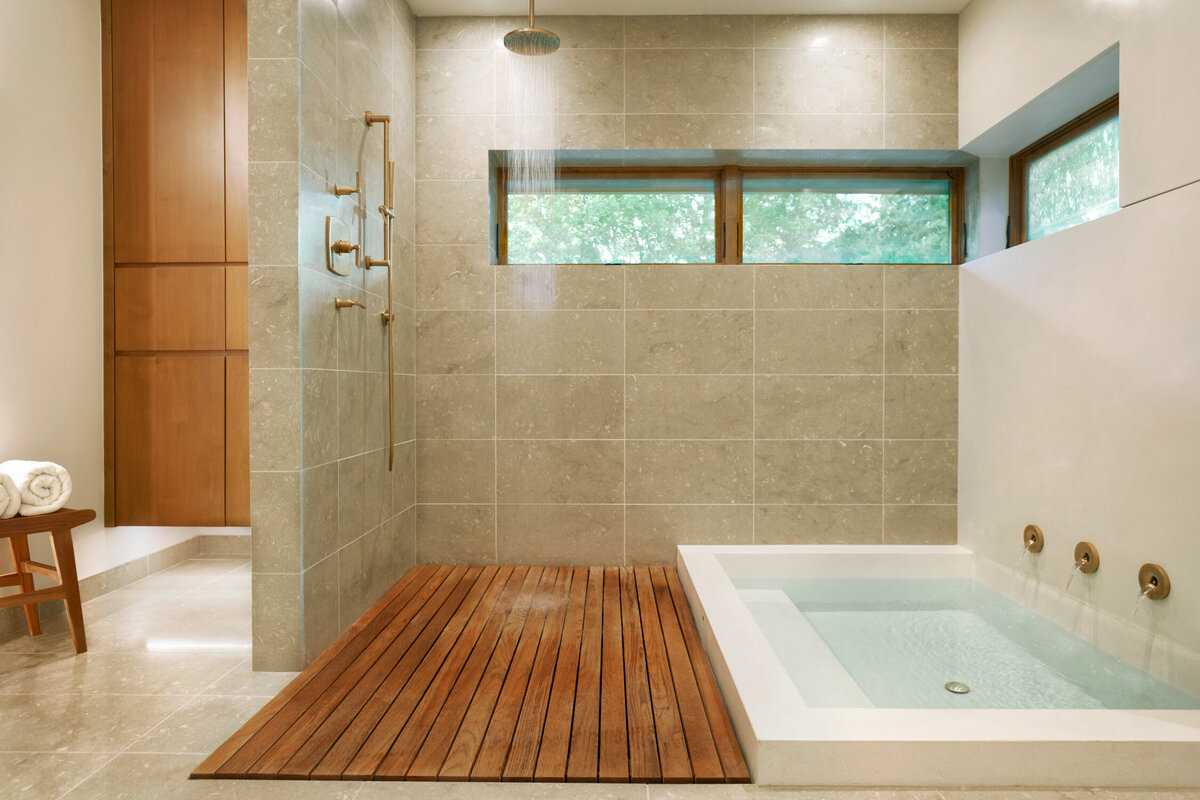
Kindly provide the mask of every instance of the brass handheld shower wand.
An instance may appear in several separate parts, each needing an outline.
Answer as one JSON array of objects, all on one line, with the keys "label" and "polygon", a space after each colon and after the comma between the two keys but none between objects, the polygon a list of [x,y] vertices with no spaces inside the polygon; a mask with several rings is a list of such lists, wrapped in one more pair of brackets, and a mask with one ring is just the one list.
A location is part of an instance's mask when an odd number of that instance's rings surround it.
[{"label": "brass handheld shower wand", "polygon": [[388,380],[388,470],[392,472],[394,465],[394,339],[390,324],[394,320],[392,282],[392,224],[395,217],[394,202],[394,164],[390,159],[390,116],[376,114],[366,111],[364,117],[367,127],[379,123],[383,125],[383,159],[384,163],[383,202],[378,208],[383,220],[384,252],[382,259],[373,259],[368,256],[365,260],[365,267],[387,266],[387,307],[380,315],[382,324],[387,328]]}]

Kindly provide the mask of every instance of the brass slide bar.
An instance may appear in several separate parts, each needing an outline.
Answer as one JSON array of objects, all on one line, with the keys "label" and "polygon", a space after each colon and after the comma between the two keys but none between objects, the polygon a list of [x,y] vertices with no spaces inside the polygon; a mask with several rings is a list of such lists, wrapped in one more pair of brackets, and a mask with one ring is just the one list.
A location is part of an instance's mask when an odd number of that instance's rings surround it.
[{"label": "brass slide bar", "polygon": [[369,127],[379,123],[383,125],[383,159],[384,165],[383,202],[378,208],[383,219],[384,259],[373,259],[368,256],[365,260],[365,268],[369,269],[374,266],[387,266],[387,307],[381,314],[382,324],[387,327],[388,383],[388,470],[393,471],[394,461],[394,339],[390,325],[394,318],[392,282],[392,222],[395,216],[394,207],[394,164],[390,159],[390,116],[374,114],[368,110],[364,115],[365,124]]}]

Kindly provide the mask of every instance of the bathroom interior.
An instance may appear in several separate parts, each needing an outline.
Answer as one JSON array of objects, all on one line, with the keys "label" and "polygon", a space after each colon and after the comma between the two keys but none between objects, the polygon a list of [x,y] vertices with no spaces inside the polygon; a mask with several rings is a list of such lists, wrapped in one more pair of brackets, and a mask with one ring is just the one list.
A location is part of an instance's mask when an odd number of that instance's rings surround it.
[{"label": "bathroom interior", "polygon": [[[16,0],[0,5],[4,255],[0,259],[0,572],[0,656],[0,787],[27,798],[209,797],[741,798],[938,800],[1200,798],[1200,227],[1200,4],[1187,0],[661,0],[171,0]],[[40,458],[63,477],[59,503],[38,507],[14,468]]]}]

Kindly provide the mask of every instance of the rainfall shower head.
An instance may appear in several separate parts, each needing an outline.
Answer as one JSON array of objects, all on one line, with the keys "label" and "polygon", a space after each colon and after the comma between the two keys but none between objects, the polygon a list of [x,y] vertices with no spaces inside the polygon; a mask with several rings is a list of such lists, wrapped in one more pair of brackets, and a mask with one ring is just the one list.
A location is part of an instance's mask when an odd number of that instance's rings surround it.
[{"label": "rainfall shower head", "polygon": [[551,31],[535,27],[534,20],[534,0],[530,0],[529,11],[529,23],[528,27],[513,30],[506,34],[503,40],[504,46],[509,50],[517,54],[530,56],[545,55],[553,53],[561,46],[561,39]]}]

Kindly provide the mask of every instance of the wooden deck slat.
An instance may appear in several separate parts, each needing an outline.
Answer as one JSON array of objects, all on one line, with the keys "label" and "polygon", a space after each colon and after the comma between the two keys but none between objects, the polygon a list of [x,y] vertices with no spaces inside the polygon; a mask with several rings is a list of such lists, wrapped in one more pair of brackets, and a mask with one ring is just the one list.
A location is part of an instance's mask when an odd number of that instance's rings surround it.
[{"label": "wooden deck slat", "polygon": [[541,782],[563,782],[566,776],[576,688],[579,668],[588,578],[588,569],[577,566],[573,571],[573,579],[563,628],[558,657],[533,780]]},{"label": "wooden deck slat", "polygon": [[677,706],[685,734],[687,751],[695,783],[724,783],[724,774],[708,722],[681,629],[665,578],[664,570],[660,567],[654,567],[649,570],[652,592],[657,608],[677,701]]},{"label": "wooden deck slat", "polygon": [[588,569],[588,577],[578,673],[574,703],[567,771],[567,782],[597,781],[601,706],[601,675],[603,616],[603,591],[604,569],[596,567]]},{"label": "wooden deck slat", "polygon": [[476,684],[470,683],[468,659],[481,647],[489,653],[520,590],[528,568],[509,568],[504,587],[498,598],[487,611],[486,617],[480,614],[487,602],[486,598],[458,640],[393,745],[391,751],[376,772],[376,778],[402,778],[407,775],[417,754],[444,712],[448,718],[452,716],[449,706],[455,698],[459,680],[463,681],[463,711]]},{"label": "wooden deck slat", "polygon": [[532,781],[538,758],[551,688],[559,655],[568,600],[575,575],[573,569],[563,568],[560,572],[537,651],[503,770],[502,779],[506,781]]},{"label": "wooden deck slat", "polygon": [[324,652],[249,720],[231,737],[201,763],[193,773],[194,777],[217,777],[217,771],[284,707],[292,701],[311,681],[320,680],[331,663],[348,661],[369,644],[372,635],[368,629],[374,630],[377,624],[380,628],[389,617],[389,612],[402,596],[421,587],[442,570],[449,571],[445,566],[421,565],[410,570],[376,605],[369,609],[328,649]]},{"label": "wooden deck slat", "polygon": [[549,610],[549,601],[562,569],[552,568],[547,570],[539,584],[537,597],[526,620],[524,630],[498,698],[470,775],[472,781],[496,782],[501,780],[503,767],[509,751],[536,654],[540,646]]},{"label": "wooden deck slat", "polygon": [[677,616],[681,622],[684,641],[689,653],[706,714],[722,765],[727,783],[748,783],[750,779],[749,772],[711,668],[689,609],[686,597],[675,569],[665,570],[668,585]]},{"label": "wooden deck slat", "polygon": [[599,782],[628,782],[630,778],[630,764],[627,719],[627,704],[626,689],[629,678],[628,658],[629,648],[623,633],[623,616],[619,568],[606,568],[604,572],[603,603],[603,637],[601,658],[600,741],[598,776]]},{"label": "wooden deck slat", "polygon": [[684,782],[748,782],[749,775],[674,568],[415,567],[306,670],[195,770],[193,777],[334,779]]},{"label": "wooden deck slat", "polygon": [[468,781],[479,750],[513,658],[523,634],[533,601],[548,578],[553,581],[550,569],[541,569],[538,574],[537,584],[525,598],[523,603],[511,614],[484,673],[437,776],[439,780]]},{"label": "wooden deck slat", "polygon": [[[294,754],[279,771],[281,775],[291,777],[306,777],[313,774],[319,764],[325,763],[325,769],[314,776],[321,778],[339,777],[341,773],[329,768],[333,762],[323,762],[324,757],[331,752],[399,660],[393,657],[381,657],[371,672],[360,680],[342,704],[333,712],[325,714],[324,722],[311,734],[295,725],[293,729],[299,736],[304,736],[292,750]],[[472,608],[487,588],[497,570],[489,567],[477,576],[461,608]],[[443,631],[443,636],[448,636],[458,631],[449,624]],[[443,605],[443,609],[453,601],[453,594]]]},{"label": "wooden deck slat", "polygon": [[[332,662],[322,674],[328,674],[329,680],[310,682],[236,754],[219,770],[217,774],[252,774],[253,766],[320,695],[334,683],[347,680],[346,675],[353,677],[361,667],[369,667],[390,644],[397,633],[403,636],[409,622],[420,615],[427,605],[439,605],[441,593],[456,582],[467,570],[464,566],[444,572],[440,571],[427,583],[419,588],[408,603],[401,607],[391,619],[380,621],[383,627],[372,639],[362,641],[354,658]],[[408,633],[415,636],[420,627],[414,626]]]},{"label": "wooden deck slat", "polygon": [[655,601],[648,568],[638,566],[635,570],[636,587],[642,623],[652,706],[655,720],[656,738],[662,771],[662,778],[665,783],[683,783],[693,781],[693,776],[687,746]]},{"label": "wooden deck slat", "polygon": [[314,775],[331,776],[338,774],[364,779],[370,777],[386,750],[381,748],[370,749],[367,743],[377,732],[378,723],[405,685],[437,637],[460,607],[461,602],[476,585],[482,572],[479,567],[469,569],[450,596],[429,620],[424,630],[413,642],[360,710],[313,772]]},{"label": "wooden deck slat", "polygon": [[413,760],[406,776],[411,780],[436,780],[445,763],[460,730],[461,723],[468,714],[486,670],[498,652],[510,647],[505,637],[510,637],[514,647],[533,593],[542,573],[542,567],[528,568],[523,577],[519,595],[504,617],[496,617],[491,620],[450,691],[449,698],[435,718],[428,734]]}]

